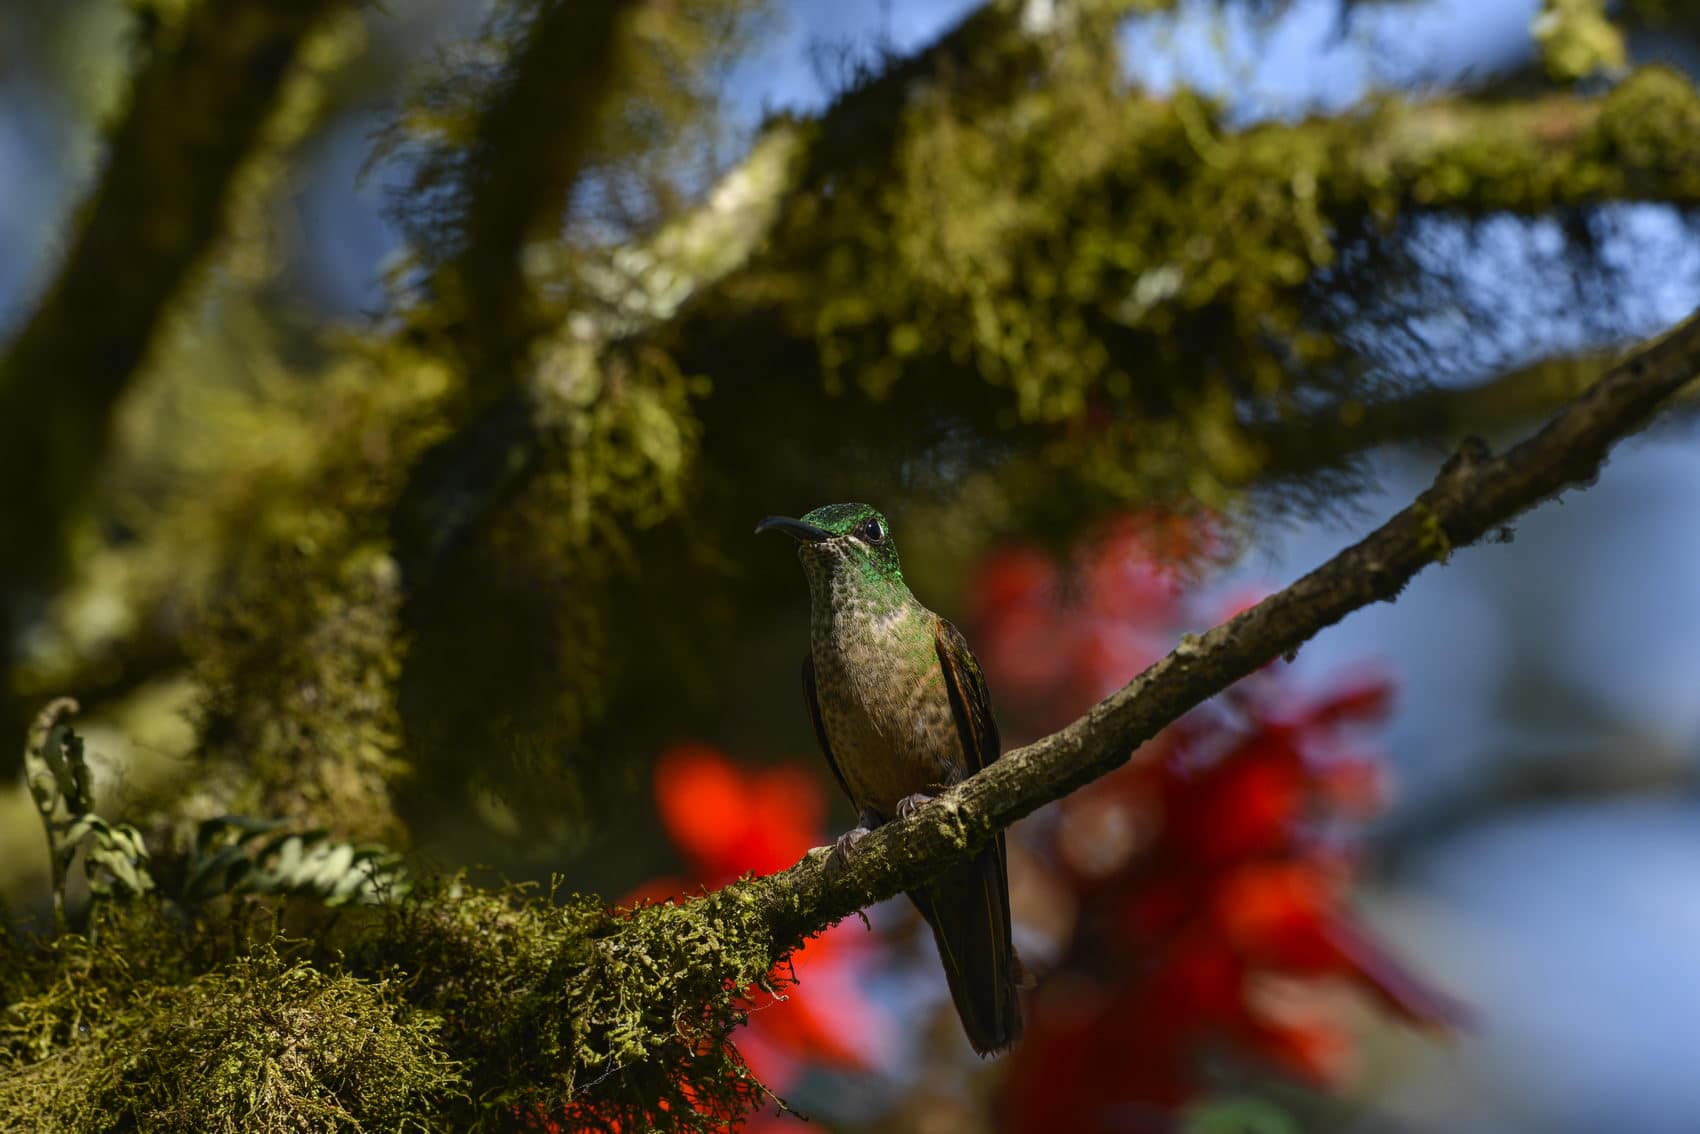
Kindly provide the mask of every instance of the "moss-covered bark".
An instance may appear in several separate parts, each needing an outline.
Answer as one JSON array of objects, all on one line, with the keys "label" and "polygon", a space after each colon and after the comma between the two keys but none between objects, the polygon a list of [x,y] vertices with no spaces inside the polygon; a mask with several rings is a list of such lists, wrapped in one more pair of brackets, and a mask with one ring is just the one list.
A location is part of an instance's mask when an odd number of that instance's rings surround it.
[{"label": "moss-covered bark", "polygon": [[559,1121],[571,1129],[716,1130],[767,1097],[726,1040],[741,1018],[737,990],[765,980],[778,955],[760,908],[737,888],[686,907],[652,906],[616,916],[591,897],[552,902],[522,892],[494,893],[447,881],[388,911],[353,911],[336,920],[239,899],[200,909],[191,921],[153,902],[103,912],[89,937],[66,935],[42,950],[0,942],[0,1130],[112,1131],[513,1129]]},{"label": "moss-covered bark", "polygon": [[191,6],[182,21],[156,26],[96,191],[80,213],[77,233],[51,286],[0,361],[0,576],[13,606],[21,596],[40,598],[64,562],[66,530],[94,478],[116,401],[138,369],[171,302],[225,230],[231,193],[246,162],[254,152],[304,41],[341,4],[335,0],[210,0]]}]

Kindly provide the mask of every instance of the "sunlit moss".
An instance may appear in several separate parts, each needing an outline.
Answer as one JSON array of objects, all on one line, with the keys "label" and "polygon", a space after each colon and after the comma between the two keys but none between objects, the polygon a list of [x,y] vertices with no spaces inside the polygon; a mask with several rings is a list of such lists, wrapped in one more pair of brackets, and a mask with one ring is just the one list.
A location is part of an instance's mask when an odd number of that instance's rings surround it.
[{"label": "sunlit moss", "polygon": [[191,938],[165,928],[153,917],[138,914],[106,924],[100,941],[65,938],[45,957],[13,959],[8,984],[0,993],[0,1129],[97,1133],[118,1128],[175,1131],[421,1130],[459,1085],[455,1065],[438,1044],[436,1019],[405,1004],[398,985],[286,960],[268,946],[197,972]]},{"label": "sunlit moss", "polygon": [[342,371],[324,376],[326,387],[343,395],[339,415],[320,419],[318,461],[311,471],[268,498],[259,522],[226,566],[226,581],[208,602],[208,614],[191,640],[197,678],[206,690],[202,754],[214,785],[202,810],[303,818],[348,836],[404,841],[389,800],[392,783],[404,770],[396,692],[406,641],[401,623],[402,579],[388,551],[388,519],[415,455],[437,435],[439,398],[449,387],[431,367],[411,362],[405,351],[350,357]]},{"label": "sunlit moss", "polygon": [[1131,98],[1114,77],[1084,69],[996,109],[968,115],[944,99],[919,98],[907,117],[892,171],[874,170],[834,187],[794,214],[787,270],[807,274],[794,290],[797,320],[813,328],[828,386],[853,384],[879,398],[901,381],[923,381],[945,358],[1013,394],[1007,424],[1057,425],[1095,411],[1158,428],[1174,420],[1185,477],[1145,477],[1125,460],[1118,475],[1123,500],[1189,491],[1192,470],[1203,470],[1225,487],[1243,479],[1250,456],[1235,436],[1236,398],[1279,395],[1306,381],[1303,364],[1327,357],[1327,340],[1304,334],[1303,283],[1332,260],[1338,200],[1365,194],[1361,178],[1337,196],[1327,182],[1351,171],[1350,150],[1370,140],[1375,123],[1347,121],[1331,129],[1262,131],[1225,139],[1209,107],[1183,95],[1162,104]]},{"label": "sunlit moss", "polygon": [[729,1043],[742,1017],[737,990],[768,979],[771,925],[738,885],[698,902],[611,913],[590,897],[554,904],[520,891],[490,892],[444,881],[392,911],[364,911],[301,941],[269,935],[261,904],[238,905],[191,924],[164,917],[152,900],[109,912],[96,939],[68,936],[42,950],[0,940],[0,1129],[105,1130],[129,1121],[158,1131],[507,1128],[557,1120],[574,1129],[716,1131],[767,1097]]},{"label": "sunlit moss", "polygon": [[685,906],[650,906],[625,914],[611,914],[592,898],[574,898],[555,908],[509,895],[455,889],[407,908],[373,941],[378,959],[417,974],[409,986],[411,1001],[444,1014],[444,1046],[462,1060],[469,1095],[540,1117],[573,1115],[589,1129],[714,1130],[758,1101],[764,1093],[727,1041],[741,1017],[736,991],[766,978],[773,961],[766,920],[736,887]]},{"label": "sunlit moss", "polygon": [[1339,117],[1231,131],[1214,107],[1183,91],[1160,101],[1131,95],[1112,70],[1064,66],[996,105],[964,102],[927,87],[914,93],[889,158],[802,188],[768,257],[749,273],[796,331],[812,338],[826,389],[898,404],[949,397],[968,414],[978,405],[966,388],[974,379],[1009,391],[1001,414],[974,427],[993,437],[1013,426],[1040,426],[1072,452],[1084,433],[1100,444],[1123,432],[1118,469],[1083,470],[1104,503],[1190,498],[1221,507],[1259,476],[1261,454],[1244,427],[1249,407],[1266,414],[1322,397],[1379,397],[1370,372],[1316,325],[1311,304],[1315,278],[1335,264],[1344,245],[1391,229],[1396,218],[1421,208],[1528,213],[1615,197],[1700,198],[1691,150],[1700,98],[1675,72],[1645,68],[1597,103],[1557,98],[1512,105],[1381,102]]},{"label": "sunlit moss", "polygon": [[1644,67],[1631,76],[1606,99],[1593,134],[1595,160],[1605,171],[1613,190],[1629,197],[1657,186],[1674,185],[1678,193],[1690,196],[1700,195],[1700,95],[1681,73],[1661,67]]},{"label": "sunlit moss", "polygon": [[1603,71],[1608,73],[1621,70],[1627,64],[1627,50],[1622,33],[1607,17],[1605,0],[1546,0],[1542,11],[1533,22],[1532,31],[1548,73],[1560,82],[1575,82]]}]

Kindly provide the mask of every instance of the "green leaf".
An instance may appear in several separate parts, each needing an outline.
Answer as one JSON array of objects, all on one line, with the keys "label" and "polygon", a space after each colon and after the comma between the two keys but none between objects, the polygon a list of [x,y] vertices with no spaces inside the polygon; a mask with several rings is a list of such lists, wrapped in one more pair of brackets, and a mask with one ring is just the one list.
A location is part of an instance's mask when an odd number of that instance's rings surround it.
[{"label": "green leaf", "polygon": [[222,816],[202,824],[197,834],[196,851],[183,891],[184,901],[201,901],[226,893],[311,897],[332,905],[381,902],[406,893],[408,887],[398,855],[378,844],[351,844],[333,839],[326,830],[287,831],[281,821]]}]

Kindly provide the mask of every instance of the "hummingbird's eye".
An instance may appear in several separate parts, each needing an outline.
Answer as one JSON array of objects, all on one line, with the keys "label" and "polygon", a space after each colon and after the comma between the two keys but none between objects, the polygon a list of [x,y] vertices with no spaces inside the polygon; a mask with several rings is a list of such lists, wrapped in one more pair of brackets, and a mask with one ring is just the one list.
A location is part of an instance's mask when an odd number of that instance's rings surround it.
[{"label": "hummingbird's eye", "polygon": [[882,543],[887,535],[886,528],[878,517],[870,517],[857,526],[856,533],[864,542],[875,545]]}]

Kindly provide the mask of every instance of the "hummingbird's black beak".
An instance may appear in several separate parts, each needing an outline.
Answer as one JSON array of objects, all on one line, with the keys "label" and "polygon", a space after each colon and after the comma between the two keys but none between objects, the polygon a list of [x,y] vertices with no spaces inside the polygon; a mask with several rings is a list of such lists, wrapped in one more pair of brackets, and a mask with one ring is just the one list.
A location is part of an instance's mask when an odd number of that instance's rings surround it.
[{"label": "hummingbird's black beak", "polygon": [[821,542],[832,538],[832,533],[824,529],[797,519],[777,516],[769,516],[760,521],[754,530],[756,535],[771,530],[783,531],[799,541],[814,542]]}]

